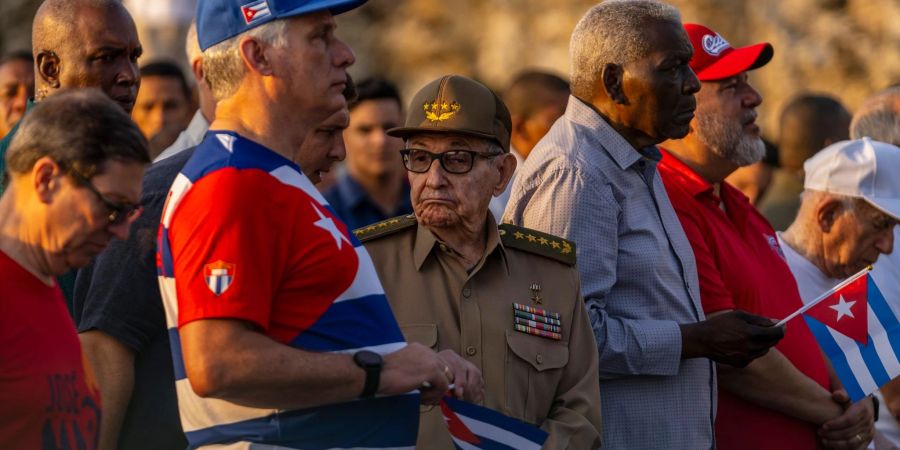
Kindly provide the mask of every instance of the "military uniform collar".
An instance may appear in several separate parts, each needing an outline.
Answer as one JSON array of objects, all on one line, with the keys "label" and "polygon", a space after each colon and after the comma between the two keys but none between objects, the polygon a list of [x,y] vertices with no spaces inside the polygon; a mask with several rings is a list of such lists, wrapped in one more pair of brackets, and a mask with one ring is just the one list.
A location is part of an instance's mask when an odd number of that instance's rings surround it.
[{"label": "military uniform collar", "polygon": [[[418,222],[413,252],[414,262],[417,271],[421,271],[422,267],[432,252],[439,251],[450,253],[456,252],[438,239],[433,233],[420,223]],[[492,215],[488,212],[484,231],[486,234],[486,246],[483,256],[470,272],[470,274],[477,273],[483,266],[488,257],[496,251],[500,253],[507,274],[509,274],[509,269],[506,255],[506,251],[501,242],[499,233],[496,222]]]}]

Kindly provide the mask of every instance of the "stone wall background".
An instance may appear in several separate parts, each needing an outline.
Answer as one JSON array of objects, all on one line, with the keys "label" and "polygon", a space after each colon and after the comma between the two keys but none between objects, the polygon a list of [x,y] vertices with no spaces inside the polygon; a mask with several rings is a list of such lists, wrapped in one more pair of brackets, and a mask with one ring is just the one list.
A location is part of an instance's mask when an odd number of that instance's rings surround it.
[{"label": "stone wall background", "polygon": [[[339,18],[339,35],[353,45],[358,61],[350,72],[357,78],[372,74],[383,74],[398,82],[407,99],[425,82],[447,73],[460,73],[478,78],[495,89],[501,89],[517,71],[526,68],[542,68],[564,75],[568,73],[568,40],[575,23],[596,1],[577,0],[372,0],[364,7]],[[805,91],[824,92],[839,97],[852,111],[871,93],[900,82],[900,0],[671,0],[681,10],[684,21],[704,23],[719,32],[735,46],[767,41],[775,45],[775,57],[769,65],[752,74],[751,81],[765,97],[760,110],[765,135],[777,139],[777,115],[783,105],[793,96]],[[1,0],[0,5],[0,52],[29,46],[31,20],[39,0]]]}]

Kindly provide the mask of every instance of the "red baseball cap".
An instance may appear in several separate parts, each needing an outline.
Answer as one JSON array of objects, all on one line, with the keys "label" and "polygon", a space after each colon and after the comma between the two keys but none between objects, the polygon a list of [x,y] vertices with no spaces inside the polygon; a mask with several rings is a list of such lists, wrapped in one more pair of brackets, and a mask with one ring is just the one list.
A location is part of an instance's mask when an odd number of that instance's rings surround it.
[{"label": "red baseball cap", "polygon": [[703,25],[695,24],[683,24],[694,50],[693,56],[690,62],[690,66],[700,80],[705,81],[717,80],[734,76],[742,72],[762,67],[771,60],[774,52],[773,47],[768,43],[760,43],[753,45],[734,49],[721,35]]}]

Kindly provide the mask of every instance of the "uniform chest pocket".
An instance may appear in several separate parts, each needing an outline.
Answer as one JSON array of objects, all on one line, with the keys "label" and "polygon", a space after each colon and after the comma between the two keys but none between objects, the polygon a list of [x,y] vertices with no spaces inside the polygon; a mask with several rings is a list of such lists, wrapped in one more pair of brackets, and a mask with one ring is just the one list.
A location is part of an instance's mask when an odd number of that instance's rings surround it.
[{"label": "uniform chest pocket", "polygon": [[550,411],[561,376],[569,358],[568,343],[563,341],[557,341],[513,331],[507,329],[506,336],[508,351],[506,357],[506,402],[508,413],[520,419],[539,426],[547,416]]},{"label": "uniform chest pocket", "polygon": [[[437,351],[437,329],[436,324],[409,324],[400,326],[402,334],[407,342],[415,342]],[[435,407],[432,405],[420,405],[420,413],[428,413]]]},{"label": "uniform chest pocket", "polygon": [[415,342],[430,348],[435,348],[437,344],[437,329],[436,324],[408,324],[400,327],[403,335],[407,342]]}]

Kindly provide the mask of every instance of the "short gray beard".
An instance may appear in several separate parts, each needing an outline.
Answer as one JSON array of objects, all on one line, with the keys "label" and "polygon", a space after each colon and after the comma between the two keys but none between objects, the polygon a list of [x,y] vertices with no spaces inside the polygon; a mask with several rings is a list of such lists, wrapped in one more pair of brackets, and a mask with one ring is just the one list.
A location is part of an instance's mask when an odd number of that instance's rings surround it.
[{"label": "short gray beard", "polygon": [[744,133],[742,124],[743,120],[739,122],[730,122],[725,120],[717,114],[704,114],[698,113],[696,116],[698,128],[698,139],[715,154],[741,167],[758,162],[765,156],[765,145],[761,139]]}]

